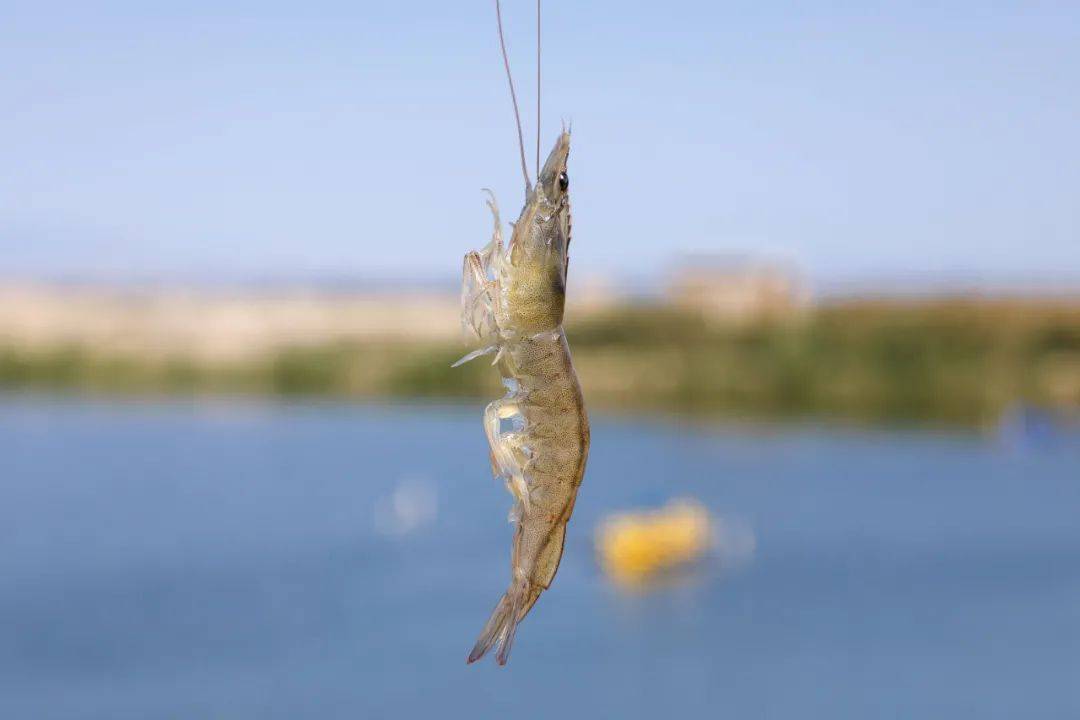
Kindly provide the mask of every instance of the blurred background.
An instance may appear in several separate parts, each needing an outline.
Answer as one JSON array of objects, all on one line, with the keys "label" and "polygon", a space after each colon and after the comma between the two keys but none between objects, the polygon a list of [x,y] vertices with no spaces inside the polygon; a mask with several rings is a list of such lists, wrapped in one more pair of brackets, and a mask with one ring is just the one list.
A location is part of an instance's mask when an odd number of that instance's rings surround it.
[{"label": "blurred background", "polygon": [[[508,220],[523,201],[514,127],[491,3],[86,3],[14,1],[0,31],[0,381],[0,714],[32,718],[351,717],[618,715],[1067,717],[1080,714],[1080,229],[1080,10],[1073,4],[950,3],[942,7],[616,2],[545,3],[541,156],[565,121],[572,124],[573,244],[566,327],[593,421],[592,453],[557,580],[522,626],[508,668],[463,660],[508,579],[510,497],[491,479],[480,410],[501,388],[483,361],[450,370],[459,355],[458,287],[462,254],[487,243],[491,221],[479,188],[492,187]],[[534,4],[507,0],[502,7],[530,159],[536,130]]]}]

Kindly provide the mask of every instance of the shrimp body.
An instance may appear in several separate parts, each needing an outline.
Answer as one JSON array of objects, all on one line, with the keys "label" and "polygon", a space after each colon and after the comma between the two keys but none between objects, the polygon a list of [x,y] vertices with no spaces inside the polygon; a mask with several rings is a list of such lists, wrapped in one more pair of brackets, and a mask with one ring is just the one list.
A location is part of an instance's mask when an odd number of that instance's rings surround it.
[{"label": "shrimp body", "polygon": [[489,203],[496,221],[492,241],[481,251],[466,254],[463,273],[462,320],[466,336],[480,345],[457,364],[492,352],[508,392],[486,408],[484,418],[494,474],[505,482],[515,500],[510,516],[517,523],[512,546],[510,586],[497,605],[467,660],[473,663],[496,645],[499,665],[507,661],[517,626],[554,578],[562,555],[566,529],[584,473],[589,444],[589,427],[583,399],[562,326],[571,224],[566,167],[571,136],[564,130],[548,158],[534,188],[527,188],[527,197],[508,246],[503,247],[499,217],[493,198]]}]

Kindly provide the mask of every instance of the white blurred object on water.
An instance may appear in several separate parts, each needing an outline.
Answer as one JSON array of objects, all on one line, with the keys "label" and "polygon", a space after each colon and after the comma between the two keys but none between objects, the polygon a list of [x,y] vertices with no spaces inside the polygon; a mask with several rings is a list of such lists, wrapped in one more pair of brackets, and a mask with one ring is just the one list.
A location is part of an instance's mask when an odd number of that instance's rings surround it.
[{"label": "white blurred object on water", "polygon": [[433,483],[421,478],[410,477],[402,479],[388,496],[384,496],[377,501],[374,512],[374,528],[380,534],[390,536],[401,536],[409,534],[435,521],[438,510],[438,500],[437,491]]}]

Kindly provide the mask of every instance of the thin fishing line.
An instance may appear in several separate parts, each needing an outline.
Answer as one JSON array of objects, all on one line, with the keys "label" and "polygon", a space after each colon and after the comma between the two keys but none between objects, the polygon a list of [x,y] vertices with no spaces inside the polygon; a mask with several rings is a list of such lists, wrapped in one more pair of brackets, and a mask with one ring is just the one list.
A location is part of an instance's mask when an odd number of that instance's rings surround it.
[{"label": "thin fishing line", "polygon": [[537,78],[536,84],[537,104],[536,143],[535,166],[535,172],[539,183],[540,168],[539,164],[540,150],[541,126],[541,0],[537,0],[536,7],[537,40],[536,44],[537,56],[536,62]]},{"label": "thin fishing line", "polygon": [[512,100],[519,142],[519,150],[522,169],[526,185],[526,193],[531,192],[531,182],[527,170],[524,148],[521,121],[513,82],[504,37],[501,16],[501,9],[499,0],[495,0],[499,39]]}]

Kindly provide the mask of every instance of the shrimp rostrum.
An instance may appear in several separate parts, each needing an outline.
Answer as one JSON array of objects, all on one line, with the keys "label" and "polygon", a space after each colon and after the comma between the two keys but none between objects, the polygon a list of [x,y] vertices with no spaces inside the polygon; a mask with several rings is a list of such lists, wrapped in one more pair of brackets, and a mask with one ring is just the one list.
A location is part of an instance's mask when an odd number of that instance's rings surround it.
[{"label": "shrimp rostrum", "polygon": [[584,472],[589,444],[589,427],[581,391],[562,326],[571,226],[567,166],[571,135],[564,130],[559,137],[533,187],[526,187],[526,201],[507,246],[503,245],[501,225],[493,196],[488,202],[496,221],[492,240],[483,250],[465,255],[462,297],[462,323],[467,338],[478,346],[457,364],[492,353],[507,393],[487,406],[484,417],[494,475],[503,480],[515,499],[510,518],[516,522],[512,548],[510,583],[467,658],[471,664],[497,645],[497,663],[505,665],[514,639],[516,628],[554,578],[561,559],[567,525]]}]

